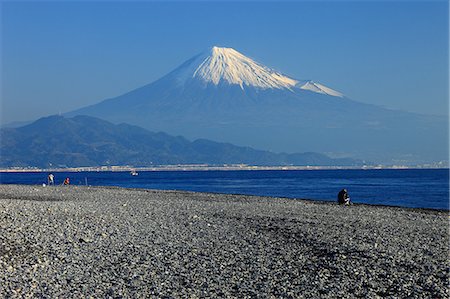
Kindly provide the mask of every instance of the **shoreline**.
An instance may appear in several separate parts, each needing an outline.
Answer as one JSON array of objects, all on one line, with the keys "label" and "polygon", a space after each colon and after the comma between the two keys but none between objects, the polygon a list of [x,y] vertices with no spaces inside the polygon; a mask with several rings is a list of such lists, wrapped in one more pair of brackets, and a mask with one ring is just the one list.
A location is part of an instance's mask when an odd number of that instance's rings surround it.
[{"label": "shoreline", "polygon": [[[224,195],[254,197],[262,197],[274,199],[278,199],[300,201],[311,202],[317,204],[326,204],[336,205],[338,201],[329,199],[300,198],[278,196],[245,194],[241,193],[225,193],[209,191],[195,191],[171,189],[153,189],[138,187],[123,187],[119,186],[97,185],[72,185],[68,186],[58,185],[49,185],[43,186],[40,184],[4,184],[0,182],[0,186],[29,186],[49,188],[69,188],[76,187],[87,188],[110,189],[114,190],[116,189],[120,190],[120,189],[132,191],[145,191],[168,192],[191,193],[195,194],[198,193],[203,194]],[[450,209],[419,207],[411,207],[395,205],[377,204],[351,202],[351,206],[367,206],[391,208],[395,208],[427,213],[430,212],[449,213]]]},{"label": "shoreline", "polygon": [[[336,200],[319,199],[303,198],[297,198],[277,196],[272,196],[264,195],[266,196],[246,194],[236,193],[223,193],[217,192],[180,190],[172,189],[156,189],[124,187],[116,186],[97,186],[91,185],[87,186],[79,185],[75,185],[83,188],[90,187],[88,188],[110,189],[114,190],[116,189],[120,189],[132,191],[136,190],[145,192],[149,191],[162,192],[173,192],[178,193],[215,195],[234,196],[264,198],[272,199],[277,200],[277,199],[286,200],[301,201],[309,203],[329,205],[338,205]],[[407,207],[390,205],[376,204],[360,203],[356,203],[352,202],[350,206],[366,206],[373,207],[388,208],[410,210],[417,212],[422,212],[426,213],[430,212],[445,213],[450,213],[450,209],[436,209],[432,208],[412,207]],[[13,184],[13,185],[24,186],[30,186],[28,185]],[[36,186],[42,187],[39,185],[31,185]],[[63,186],[55,186],[58,187],[65,187]],[[45,186],[48,187],[53,187],[51,186]]]},{"label": "shoreline", "polygon": [[387,166],[383,166],[379,165],[375,166],[263,166],[241,165],[224,165],[220,166],[206,165],[161,165],[163,166],[147,167],[119,166],[78,167],[60,168],[1,168],[0,173],[4,173],[49,172],[116,172],[145,171],[241,171],[281,170],[281,171],[298,170],[386,170],[409,170],[432,169],[449,169],[449,166],[405,166],[401,165]]},{"label": "shoreline", "polygon": [[137,297],[214,298],[272,297],[279,298],[318,297],[325,298],[348,297],[424,297],[445,298],[449,296],[448,225],[448,212],[415,210],[407,208],[364,205],[340,206],[335,203],[269,197],[175,191],[77,186],[53,187],[15,185],[0,185],[0,297],[16,296],[65,297]]}]

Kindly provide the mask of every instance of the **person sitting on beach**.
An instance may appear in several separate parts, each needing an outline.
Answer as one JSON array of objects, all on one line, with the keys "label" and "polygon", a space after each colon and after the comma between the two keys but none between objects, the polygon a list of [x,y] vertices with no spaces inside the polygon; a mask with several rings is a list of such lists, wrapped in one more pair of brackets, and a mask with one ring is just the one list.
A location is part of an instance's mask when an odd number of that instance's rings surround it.
[{"label": "person sitting on beach", "polygon": [[48,185],[54,185],[54,176],[51,172],[48,176]]},{"label": "person sitting on beach", "polygon": [[338,194],[338,203],[341,204],[349,205],[350,203],[350,198],[346,189],[342,189]]},{"label": "person sitting on beach", "polygon": [[68,177],[64,180],[63,184],[65,185],[69,185],[70,183],[70,181]]}]

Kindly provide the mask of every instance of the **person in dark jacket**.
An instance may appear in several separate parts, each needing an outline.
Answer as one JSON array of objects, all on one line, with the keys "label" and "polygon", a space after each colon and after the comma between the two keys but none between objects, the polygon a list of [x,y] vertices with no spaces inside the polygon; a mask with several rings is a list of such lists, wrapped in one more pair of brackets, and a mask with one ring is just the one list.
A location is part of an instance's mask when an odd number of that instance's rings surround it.
[{"label": "person in dark jacket", "polygon": [[342,189],[338,194],[338,203],[341,204],[349,205],[350,203],[350,198],[346,189]]}]

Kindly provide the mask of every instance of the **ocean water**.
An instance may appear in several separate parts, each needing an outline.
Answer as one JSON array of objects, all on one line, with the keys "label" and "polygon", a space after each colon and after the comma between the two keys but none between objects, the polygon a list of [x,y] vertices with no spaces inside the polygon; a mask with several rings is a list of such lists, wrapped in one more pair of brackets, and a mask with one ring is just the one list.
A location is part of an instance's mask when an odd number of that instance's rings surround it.
[{"label": "ocean water", "polygon": [[[56,184],[61,184],[65,177],[69,177],[72,184],[81,185],[108,186],[117,186],[121,187],[172,190],[180,190],[237,194],[241,194],[310,199],[329,201],[336,201],[337,194],[343,187],[348,190],[351,200],[356,203],[361,203],[407,207],[438,209],[449,210],[449,169],[406,169],[398,170],[384,169],[382,170],[252,170],[230,171],[157,171],[139,172],[139,176],[132,176],[127,172],[54,172]],[[48,173],[8,173],[2,172],[0,176],[0,184],[39,184],[46,183]]]}]

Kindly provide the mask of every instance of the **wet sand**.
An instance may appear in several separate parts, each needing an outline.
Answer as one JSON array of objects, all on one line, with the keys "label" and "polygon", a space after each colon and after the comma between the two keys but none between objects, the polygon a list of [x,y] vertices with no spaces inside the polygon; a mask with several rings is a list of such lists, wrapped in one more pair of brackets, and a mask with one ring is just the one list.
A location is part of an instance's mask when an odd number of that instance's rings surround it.
[{"label": "wet sand", "polygon": [[0,297],[48,297],[81,298],[85,297],[140,298],[300,298],[410,297],[421,298],[449,298],[449,239],[448,212],[364,205],[342,206],[332,203],[277,198],[170,191],[137,190],[116,188],[61,186],[55,187],[0,185]]}]

